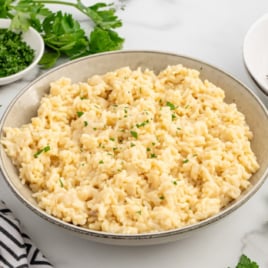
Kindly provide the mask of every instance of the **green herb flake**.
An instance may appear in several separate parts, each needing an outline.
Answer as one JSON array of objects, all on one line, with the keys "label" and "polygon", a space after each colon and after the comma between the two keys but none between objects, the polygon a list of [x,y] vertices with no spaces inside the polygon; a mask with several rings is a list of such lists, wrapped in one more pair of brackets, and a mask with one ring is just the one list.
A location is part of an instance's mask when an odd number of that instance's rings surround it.
[{"label": "green herb flake", "polygon": [[136,127],[139,128],[144,126],[149,123],[149,120],[145,120],[145,121],[139,124],[136,124]]},{"label": "green herb flake", "polygon": [[115,141],[115,139],[113,138],[109,138],[110,141]]},{"label": "green herb flake", "polygon": [[164,195],[160,196],[159,197],[160,200],[164,200],[166,198],[163,196]]},{"label": "green herb flake", "polygon": [[98,129],[94,127],[93,130],[96,131]]},{"label": "green herb flake", "polygon": [[146,148],[147,153],[148,152],[152,150],[148,147],[149,148]]},{"label": "green herb flake", "polygon": [[99,164],[104,164],[104,162],[105,161],[101,160],[100,159]]},{"label": "green herb flake", "polygon": [[88,126],[88,122],[86,121],[84,121],[84,126],[87,127]]},{"label": "green herb flake", "polygon": [[37,158],[40,154],[44,152],[48,152],[50,150],[50,146],[49,145],[37,151],[34,155],[35,158]]},{"label": "green herb flake", "polygon": [[184,164],[189,162],[189,159],[184,159],[183,161],[183,165]]},{"label": "green herb flake", "polygon": [[139,210],[135,212],[138,214],[141,215],[141,210]]},{"label": "green herb flake", "polygon": [[170,110],[175,110],[176,108],[174,104],[168,101],[165,103],[167,104],[165,105],[170,107]]},{"label": "green herb flake", "polygon": [[156,154],[154,153],[153,152],[150,156],[150,158],[157,158]]},{"label": "green herb flake", "polygon": [[77,116],[80,117],[85,113],[81,111],[77,111]]},{"label": "green herb flake", "polygon": [[173,182],[174,185],[177,185],[177,181],[175,179]]},{"label": "green herb flake", "polygon": [[131,142],[130,146],[132,147],[137,146],[135,144]]},{"label": "green herb flake", "polygon": [[172,121],[174,121],[176,119],[176,115],[174,114],[172,114],[171,119],[172,117]]},{"label": "green herb flake", "polygon": [[48,152],[50,150],[50,146],[49,145],[45,147],[44,147],[43,151],[44,149],[44,152]]},{"label": "green herb flake", "polygon": [[138,133],[134,131],[130,131],[131,136],[135,138],[136,140],[138,137]]},{"label": "green herb flake", "polygon": [[63,182],[60,177],[59,182],[60,185],[63,189],[64,185]]}]

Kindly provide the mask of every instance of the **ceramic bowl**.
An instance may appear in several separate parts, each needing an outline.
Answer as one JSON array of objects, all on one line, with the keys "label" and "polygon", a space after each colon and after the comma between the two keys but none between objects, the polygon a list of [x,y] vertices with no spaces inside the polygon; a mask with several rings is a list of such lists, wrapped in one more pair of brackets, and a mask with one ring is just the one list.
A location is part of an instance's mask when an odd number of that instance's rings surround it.
[{"label": "ceramic bowl", "polygon": [[252,141],[252,148],[256,155],[260,164],[260,168],[250,179],[252,185],[243,192],[239,198],[224,208],[217,214],[196,224],[173,230],[154,233],[148,233],[135,235],[117,234],[95,231],[87,229],[67,223],[48,214],[39,208],[28,187],[22,184],[18,175],[18,171],[14,166],[6,154],[3,147],[0,146],[0,165],[2,172],[4,178],[16,197],[26,206],[44,219],[82,237],[99,242],[117,245],[149,245],[170,242],[193,234],[197,231],[201,231],[205,228],[227,216],[232,213],[253,196],[263,183],[268,173],[268,145],[266,137],[268,137],[268,115],[266,109],[255,93],[229,74],[217,68],[199,60],[179,55],[162,52],[152,51],[117,51],[90,56],[66,63],[52,70],[41,76],[30,84],[15,97],[3,115],[0,125],[1,138],[3,134],[3,128],[7,126],[14,127],[18,127],[29,122],[32,117],[36,115],[40,100],[48,91],[50,82],[58,79],[63,76],[71,78],[73,82],[84,81],[89,77],[95,74],[102,74],[124,66],[129,66],[134,69],[138,67],[147,67],[157,72],[163,69],[168,65],[182,64],[186,67],[196,69],[200,71],[201,79],[207,79],[225,90],[226,98],[226,103],[235,102],[239,110],[245,114],[247,122],[254,134],[254,138]]},{"label": "ceramic bowl", "polygon": [[[34,28],[30,27],[28,31],[22,34],[22,38],[35,52],[35,56],[33,61],[29,66],[17,73],[4,77],[0,77],[0,86],[3,85],[9,84],[18,80],[22,78],[33,70],[38,63],[42,56],[44,51],[44,44],[43,40],[41,36]],[[10,19],[0,19],[0,28],[9,28],[11,21]]]}]

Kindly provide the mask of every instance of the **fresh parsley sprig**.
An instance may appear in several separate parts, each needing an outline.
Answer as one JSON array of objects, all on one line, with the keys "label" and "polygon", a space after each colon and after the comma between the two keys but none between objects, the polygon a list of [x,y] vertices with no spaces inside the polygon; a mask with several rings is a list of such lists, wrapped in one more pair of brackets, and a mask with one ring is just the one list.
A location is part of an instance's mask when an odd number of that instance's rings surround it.
[{"label": "fresh parsley sprig", "polygon": [[[76,0],[76,2],[70,2],[58,0],[0,0],[0,18],[12,18],[11,29],[14,30],[26,31],[31,26],[41,33],[46,46],[46,51],[40,63],[44,68],[49,68],[55,65],[59,57],[66,56],[71,59],[95,53],[114,50],[118,50],[122,48],[124,40],[114,29],[122,26],[122,23],[116,14],[113,4],[99,3],[89,6],[84,5],[81,0]],[[82,28],[79,22],[73,18],[72,14],[65,14],[60,11],[54,12],[47,8],[46,4],[54,4],[66,6],[70,6],[78,10],[89,18],[89,23],[95,25],[88,36]]]},{"label": "fresh parsley sprig", "polygon": [[244,254],[243,253],[240,257],[240,258],[236,266],[236,268],[259,268],[259,265]]}]

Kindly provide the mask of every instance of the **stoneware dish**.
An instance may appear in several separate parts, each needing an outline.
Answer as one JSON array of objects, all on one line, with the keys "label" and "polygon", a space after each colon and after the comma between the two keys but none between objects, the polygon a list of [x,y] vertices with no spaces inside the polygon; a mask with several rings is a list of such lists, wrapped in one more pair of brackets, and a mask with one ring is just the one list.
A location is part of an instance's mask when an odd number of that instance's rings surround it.
[{"label": "stoneware dish", "polygon": [[[5,77],[1,77],[0,80],[0,86],[3,85],[9,84],[18,80],[22,78],[34,69],[38,63],[42,56],[44,51],[44,44],[43,40],[41,36],[36,30],[31,27],[30,27],[28,31],[22,34],[22,38],[35,52],[35,56],[33,62],[27,67],[19,72]],[[5,28],[3,29],[9,28],[11,21],[10,19],[0,19],[0,28]]]},{"label": "stoneware dish", "polygon": [[30,121],[31,117],[35,116],[41,97],[48,92],[50,82],[65,76],[69,77],[75,82],[84,81],[93,74],[102,74],[124,66],[130,66],[131,68],[146,67],[151,69],[157,72],[163,69],[168,65],[183,64],[185,67],[194,68],[200,71],[202,79],[207,79],[218,86],[224,89],[226,94],[226,102],[235,102],[239,110],[245,114],[248,123],[251,129],[254,133],[254,138],[252,142],[252,147],[258,159],[261,168],[251,178],[252,186],[242,193],[238,199],[220,211],[220,213],[198,223],[178,229],[162,232],[131,235],[116,234],[94,231],[76,226],[62,221],[48,214],[39,208],[34,200],[28,187],[21,183],[18,175],[18,171],[7,156],[3,148],[0,145],[0,165],[2,172],[4,178],[16,197],[26,206],[45,220],[80,236],[95,241],[109,244],[120,245],[149,245],[169,242],[183,238],[207,227],[223,218],[233,212],[253,196],[263,183],[267,175],[268,161],[268,145],[266,137],[268,137],[268,115],[264,106],[251,90],[230,75],[213,66],[195,59],[183,56],[168,53],[152,51],[121,51],[99,54],[79,59],[60,66],[50,71],[37,79],[30,84],[16,96],[10,104],[2,118],[0,125],[0,131],[2,136],[4,126],[18,127]]}]

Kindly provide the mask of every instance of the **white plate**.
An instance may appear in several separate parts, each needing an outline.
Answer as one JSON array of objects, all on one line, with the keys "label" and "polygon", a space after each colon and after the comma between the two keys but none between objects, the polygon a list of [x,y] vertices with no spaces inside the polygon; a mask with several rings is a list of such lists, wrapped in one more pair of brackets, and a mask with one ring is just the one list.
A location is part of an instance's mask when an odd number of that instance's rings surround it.
[{"label": "white plate", "polygon": [[265,14],[254,23],[249,29],[246,35],[244,40],[243,51],[244,61],[247,68],[250,74],[254,80],[266,95],[268,95],[268,35],[268,14]]}]

